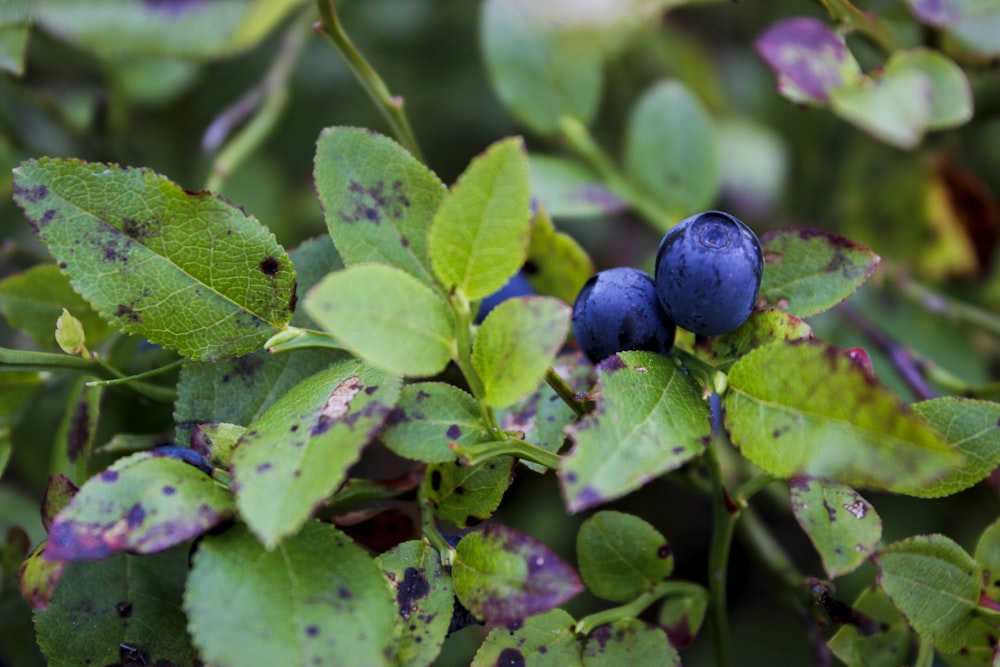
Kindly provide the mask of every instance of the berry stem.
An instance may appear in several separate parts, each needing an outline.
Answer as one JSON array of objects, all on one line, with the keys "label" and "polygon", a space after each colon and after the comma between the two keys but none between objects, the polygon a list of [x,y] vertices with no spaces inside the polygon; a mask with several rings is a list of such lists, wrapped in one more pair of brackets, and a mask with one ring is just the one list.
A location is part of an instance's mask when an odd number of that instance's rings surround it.
[{"label": "berry stem", "polygon": [[443,567],[449,567],[454,563],[455,550],[438,531],[432,507],[426,495],[423,483],[417,486],[417,501],[420,511],[422,534],[427,543],[438,552]]},{"label": "berry stem", "polygon": [[523,440],[511,439],[470,446],[463,446],[452,443],[451,447],[466,465],[475,465],[494,457],[509,455],[544,466],[549,469],[556,470],[560,467],[561,457],[556,454]]},{"label": "berry stem", "polygon": [[621,620],[636,617],[657,600],[672,595],[676,596],[691,595],[704,596],[704,589],[698,584],[680,581],[663,581],[650,590],[640,595],[632,601],[623,605],[591,614],[579,620],[574,627],[574,633],[585,637],[598,627]]}]

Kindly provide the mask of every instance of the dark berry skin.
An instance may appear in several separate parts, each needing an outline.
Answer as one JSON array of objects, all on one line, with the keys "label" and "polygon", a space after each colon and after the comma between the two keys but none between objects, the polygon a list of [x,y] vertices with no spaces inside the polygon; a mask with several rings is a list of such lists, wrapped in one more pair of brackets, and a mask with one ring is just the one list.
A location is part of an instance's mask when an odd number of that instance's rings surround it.
[{"label": "dark berry skin", "polygon": [[751,229],[732,215],[719,211],[708,211],[690,217],[679,223],[665,235],[658,250],[655,267],[656,292],[668,317],[683,328],[703,337],[730,333],[744,323],[751,313],[760,287],[763,264],[762,250],[758,239]]},{"label": "dark berry skin", "polygon": [[475,323],[480,324],[495,307],[504,301],[511,298],[517,297],[534,295],[535,291],[527,278],[523,273],[519,272],[512,277],[507,283],[496,292],[483,298],[480,304],[479,310],[475,318]]},{"label": "dark berry skin", "polygon": [[665,354],[671,349],[675,334],[675,326],[664,313],[657,299],[653,278],[639,269],[621,267],[603,271],[590,278],[581,290],[574,303],[572,319],[575,336],[582,353],[595,364],[615,353],[627,350],[647,350]]}]

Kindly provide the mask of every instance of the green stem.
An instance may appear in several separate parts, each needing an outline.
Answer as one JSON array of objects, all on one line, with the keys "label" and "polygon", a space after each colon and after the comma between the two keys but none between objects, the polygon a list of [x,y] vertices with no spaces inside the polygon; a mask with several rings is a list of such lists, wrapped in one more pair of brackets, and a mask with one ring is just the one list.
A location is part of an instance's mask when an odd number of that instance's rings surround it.
[{"label": "green stem", "polygon": [[576,394],[563,378],[550,366],[546,372],[545,379],[548,384],[556,393],[575,413],[578,417],[582,417],[591,411],[592,407],[588,403],[577,398]]},{"label": "green stem", "polygon": [[637,189],[623,172],[614,163],[592,137],[586,127],[575,118],[567,116],[561,119],[559,126],[561,135],[572,150],[595,170],[609,189],[624,200],[658,231],[667,231],[679,220],[676,216],[664,211],[661,205]]},{"label": "green stem", "polygon": [[184,363],[184,359],[179,359],[169,364],[141,373],[129,376],[117,377],[113,379],[91,381],[86,383],[89,387],[112,386],[133,383],[137,381],[160,375],[179,367]]},{"label": "green stem", "polygon": [[973,305],[962,302],[934,291],[910,279],[904,271],[895,267],[887,266],[886,273],[889,283],[898,293],[912,302],[932,313],[940,315],[956,323],[971,325],[982,329],[996,336],[1000,336],[1000,317],[993,313]]},{"label": "green stem", "polygon": [[925,637],[921,637],[919,643],[918,653],[913,667],[932,667],[934,663],[935,651],[931,643]]},{"label": "green stem", "polygon": [[761,474],[752,478],[740,486],[734,494],[734,500],[741,508],[746,507],[746,501],[754,495],[768,486],[778,479],[766,474]]},{"label": "green stem", "polygon": [[438,530],[435,522],[433,510],[427,498],[424,485],[420,484],[417,489],[418,505],[420,512],[423,537],[439,554],[442,566],[449,567],[454,563],[455,550],[443,537]]},{"label": "green stem", "polygon": [[726,381],[726,375],[716,368],[693,354],[679,347],[675,346],[670,350],[670,355],[674,357],[684,368],[693,373],[700,379],[703,386],[707,388],[714,389],[721,394],[725,387]]},{"label": "green stem", "polygon": [[670,595],[703,595],[703,588],[696,584],[680,581],[665,581],[658,584],[652,589],[642,594],[632,601],[623,605],[591,614],[579,620],[574,627],[574,633],[583,636],[589,635],[595,629],[601,626],[621,620],[636,617],[657,600]]},{"label": "green stem", "polygon": [[498,437],[502,437],[502,432],[496,418],[495,412],[485,399],[485,386],[474,366],[471,358],[472,346],[471,333],[472,315],[469,301],[460,293],[454,293],[449,301],[456,323],[456,335],[453,359],[464,377],[474,398],[477,400],[487,428]]},{"label": "green stem", "polygon": [[866,36],[880,48],[887,53],[891,53],[901,48],[901,44],[890,28],[872,13],[860,10],[848,0],[819,0],[832,18],[850,29]]},{"label": "green stem", "polygon": [[508,455],[539,464],[553,470],[558,470],[562,459],[559,455],[522,440],[512,439],[508,440],[490,442],[471,446],[463,446],[452,443],[452,448],[466,465],[475,465],[491,458]]},{"label": "green stem", "polygon": [[710,548],[708,577],[709,599],[709,620],[715,652],[715,666],[720,667],[731,667],[731,649],[727,611],[727,593],[726,588],[729,556],[734,532],[739,515],[739,511],[726,491],[721,467],[716,449],[719,445],[721,439],[717,434],[708,445],[703,458],[708,471],[712,490],[713,508],[714,513],[712,542]]},{"label": "green stem", "polygon": [[404,103],[401,97],[392,95],[382,79],[351,41],[339,22],[333,0],[316,0],[321,20],[315,29],[326,37],[388,124],[393,135],[399,143],[421,162],[425,161],[404,110]]},{"label": "green stem", "polygon": [[[222,187],[224,182],[240,163],[264,141],[276,124],[287,103],[290,76],[304,46],[308,14],[304,12],[291,24],[286,31],[276,59],[262,82],[236,103],[216,123],[233,123],[243,116],[245,108],[253,108],[259,100],[263,101],[253,118],[220,150],[212,166],[204,189],[218,192]],[[213,128],[219,126],[213,122]]]}]

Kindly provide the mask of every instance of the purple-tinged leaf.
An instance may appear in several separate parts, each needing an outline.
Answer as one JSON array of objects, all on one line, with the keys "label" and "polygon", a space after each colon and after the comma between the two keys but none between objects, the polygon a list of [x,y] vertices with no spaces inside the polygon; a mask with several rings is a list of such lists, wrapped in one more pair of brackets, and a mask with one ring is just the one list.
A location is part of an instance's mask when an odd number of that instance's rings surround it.
[{"label": "purple-tinged leaf", "polygon": [[679,667],[681,663],[680,658],[675,648],[671,645],[665,632],[660,628],[634,618],[626,618],[597,628],[587,637],[583,650],[583,667],[608,667],[622,665],[658,665],[662,667]]},{"label": "purple-tinged leaf", "polygon": [[58,513],[67,505],[80,489],[65,475],[56,473],[49,476],[48,485],[42,500],[41,515],[42,524],[46,531],[49,531],[51,523]]},{"label": "purple-tinged leaf", "polygon": [[157,454],[155,450],[136,454],[118,460],[103,472],[91,478],[51,523],[45,556],[47,560],[68,561],[103,559],[123,551],[144,554],[159,552],[205,532],[233,514],[233,501],[230,492],[199,470],[181,461]]},{"label": "purple-tinged leaf", "polygon": [[47,541],[42,541],[22,563],[19,570],[19,590],[23,598],[35,609],[47,609],[64,570],[66,563],[62,561],[51,561],[44,558]]},{"label": "purple-tinged leaf", "polygon": [[781,91],[794,99],[799,96],[805,97],[804,101],[823,103],[829,101],[829,91],[847,83],[860,74],[860,68],[847,47],[843,38],[817,19],[796,16],[774,24],[757,39],[756,48],[759,55],[778,76]]},{"label": "purple-tinged leaf", "polygon": [[934,27],[946,27],[957,23],[961,18],[961,12],[957,3],[952,0],[909,0],[910,9],[921,22]]},{"label": "purple-tinged leaf", "polygon": [[502,525],[491,525],[480,531],[466,535],[459,543],[452,571],[453,582],[458,598],[472,613],[481,618],[489,625],[517,624],[525,618],[558,607],[584,589],[575,571],[546,546],[534,538]]},{"label": "purple-tinged leaf", "polygon": [[657,618],[657,623],[667,634],[672,646],[679,649],[685,648],[695,639],[703,624],[708,604],[708,590],[693,584],[690,592],[670,597],[664,601]]},{"label": "purple-tinged leaf", "polygon": [[537,665],[541,667],[580,667],[582,645],[574,631],[574,619],[563,609],[554,609],[548,612],[529,617],[515,629],[500,626],[492,629],[478,650],[472,662],[472,667],[495,667],[503,665]]}]

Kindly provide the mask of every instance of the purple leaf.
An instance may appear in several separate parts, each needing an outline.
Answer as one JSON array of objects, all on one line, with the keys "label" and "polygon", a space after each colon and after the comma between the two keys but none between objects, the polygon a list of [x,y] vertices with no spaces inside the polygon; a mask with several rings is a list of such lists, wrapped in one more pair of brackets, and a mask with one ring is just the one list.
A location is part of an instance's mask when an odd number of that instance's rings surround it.
[{"label": "purple leaf", "polygon": [[946,27],[957,23],[961,18],[961,12],[954,2],[947,0],[910,0],[908,4],[915,15],[921,22],[936,27]]},{"label": "purple leaf", "polygon": [[779,77],[779,85],[785,87],[790,83],[800,92],[818,102],[827,102],[829,98],[828,92],[846,83],[845,74],[856,68],[856,64],[843,39],[818,19],[797,17],[781,21],[771,26],[756,42],[756,49],[759,55]]}]

